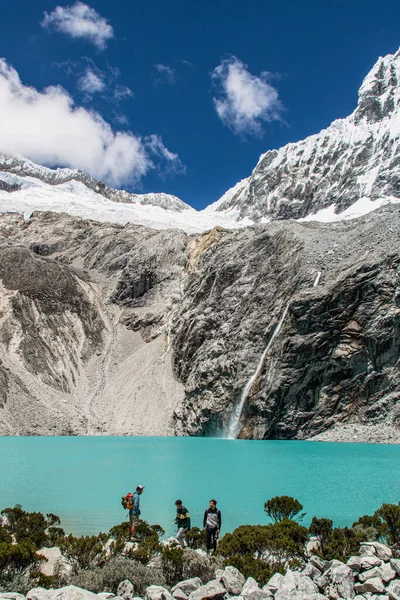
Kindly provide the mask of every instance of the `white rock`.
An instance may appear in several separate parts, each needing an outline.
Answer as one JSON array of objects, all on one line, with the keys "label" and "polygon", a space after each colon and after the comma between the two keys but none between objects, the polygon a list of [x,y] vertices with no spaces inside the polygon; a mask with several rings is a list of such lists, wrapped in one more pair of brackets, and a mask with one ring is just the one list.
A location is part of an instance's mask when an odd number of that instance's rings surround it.
[{"label": "white rock", "polygon": [[116,596],[116,595],[110,592],[101,592],[97,594],[100,597],[104,600],[110,600],[117,597]]},{"label": "white rock", "polygon": [[190,593],[189,600],[212,600],[221,598],[226,595],[226,590],[220,582],[215,580],[213,580],[202,586],[196,590]]},{"label": "white rock", "polygon": [[360,548],[359,552],[360,556],[376,556],[376,552],[374,547],[363,544],[363,545],[360,546]]},{"label": "white rock", "polygon": [[51,600],[98,600],[97,594],[91,592],[72,585],[70,585],[53,591],[52,592]]},{"label": "white rock", "polygon": [[146,600],[173,600],[172,596],[168,590],[161,586],[153,585],[146,588],[145,596]]},{"label": "white rock", "polygon": [[254,578],[250,577],[245,580],[245,582],[242,588],[241,593],[242,596],[246,596],[251,593],[251,592],[260,590],[259,586],[257,582]]},{"label": "white rock", "polygon": [[328,600],[327,597],[319,593],[312,593],[314,594],[310,594],[302,596],[301,595],[301,600]]},{"label": "white rock", "polygon": [[400,600],[400,581],[392,581],[389,585],[386,590],[390,600]]},{"label": "white rock", "polygon": [[295,574],[289,569],[285,574],[284,579],[280,588],[275,594],[275,600],[287,600],[290,598],[295,598],[296,594],[297,578]]},{"label": "white rock", "polygon": [[313,580],[317,577],[321,576],[321,571],[310,562],[308,562],[306,566],[301,573],[309,577]]},{"label": "white rock", "polygon": [[395,571],[396,571],[397,575],[400,575],[400,559],[393,559],[393,557],[390,561],[390,564]]},{"label": "white rock", "polygon": [[385,589],[385,585],[379,577],[375,577],[368,579],[363,583],[356,583],[354,587],[357,593],[361,593],[362,594],[368,592],[372,594],[381,594]]},{"label": "white rock", "polygon": [[396,573],[395,569],[393,569],[391,564],[389,563],[384,563],[378,568],[380,575],[381,578],[386,584],[396,578]]},{"label": "white rock", "polygon": [[[24,600],[25,596],[22,594],[15,592],[0,592],[0,600]],[[1,519],[0,522],[1,524]]]},{"label": "white rock", "polygon": [[392,553],[391,549],[387,546],[381,543],[377,542],[363,542],[362,546],[361,546],[360,550],[361,552],[361,548],[369,547],[374,548],[375,552],[375,553],[378,557],[379,558],[385,561],[389,561],[392,557]]},{"label": "white rock", "polygon": [[382,562],[378,557],[374,555],[369,555],[371,556],[362,556],[361,559],[361,566],[363,570],[367,570],[374,567],[381,566]]},{"label": "white rock", "polygon": [[280,589],[283,584],[284,580],[284,576],[283,575],[279,573],[275,573],[270,579],[266,585],[262,588],[265,592],[266,588],[273,593],[274,593],[279,589]]},{"label": "white rock", "polygon": [[329,584],[329,580],[326,576],[322,575],[320,575],[313,580],[320,590],[322,590]]},{"label": "white rock", "polygon": [[134,594],[134,587],[132,583],[127,579],[119,583],[117,590],[117,595],[125,600],[133,600]]},{"label": "white rock", "polygon": [[357,556],[351,556],[347,562],[347,564],[352,570],[356,572],[360,572],[361,571],[363,567],[362,568],[363,557]]},{"label": "white rock", "polygon": [[309,560],[313,566],[317,568],[322,572],[323,572],[327,569],[329,565],[329,561],[327,561],[315,555],[311,555]]},{"label": "white rock", "polygon": [[325,588],[324,592],[328,599],[331,600],[338,600],[339,598],[339,594],[335,585],[331,584],[330,584]]},{"label": "white rock", "polygon": [[296,592],[300,592],[303,595],[308,595],[312,594],[319,593],[319,590],[317,586],[308,576],[300,574],[300,576],[297,581],[296,588]]},{"label": "white rock", "polygon": [[31,589],[26,595],[27,600],[51,600],[52,596],[52,592],[55,590],[48,590],[44,588],[39,587]]},{"label": "white rock", "polygon": [[221,582],[229,593],[236,596],[239,595],[246,595],[241,593],[246,580],[245,577],[241,574],[239,570],[232,566],[228,566],[223,570],[219,570],[217,576],[217,571],[215,576],[217,580]]},{"label": "white rock", "polygon": [[331,566],[330,571],[332,582],[335,585],[340,597],[348,599],[354,597],[354,577],[353,572],[350,567],[342,563],[338,564],[336,563]]},{"label": "white rock", "polygon": [[188,595],[181,589],[179,588],[172,592],[173,597],[177,600],[188,600]]},{"label": "white rock", "polygon": [[[172,593],[174,593],[178,589],[182,591],[187,595],[196,590],[201,586],[202,586],[202,582],[200,578],[196,577],[180,582],[173,587],[172,588]],[[222,573],[222,570],[218,570],[221,571]]]}]

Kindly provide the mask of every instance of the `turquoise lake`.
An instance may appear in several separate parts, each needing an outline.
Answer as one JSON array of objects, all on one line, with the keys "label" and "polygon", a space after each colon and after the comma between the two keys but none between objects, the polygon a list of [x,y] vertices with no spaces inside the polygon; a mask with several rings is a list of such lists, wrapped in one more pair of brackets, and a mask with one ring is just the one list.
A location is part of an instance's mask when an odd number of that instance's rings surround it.
[{"label": "turquoise lake", "polygon": [[142,517],[150,523],[159,523],[169,536],[174,533],[175,500],[180,497],[191,513],[193,525],[201,527],[203,513],[210,499],[215,497],[222,512],[224,533],[242,524],[266,524],[267,518],[263,509],[265,500],[277,495],[295,496],[303,505],[306,513],[303,523],[308,525],[313,515],[332,518],[335,525],[350,525],[361,515],[373,513],[383,502],[396,503],[400,502],[400,446],[384,445],[320,443],[293,441],[249,441],[206,438],[94,437],[0,437],[0,509],[20,503],[27,511],[53,512],[61,517],[64,529],[75,534],[92,534],[104,531],[126,519],[126,513],[120,503],[120,498],[139,484],[146,486],[141,499]]}]

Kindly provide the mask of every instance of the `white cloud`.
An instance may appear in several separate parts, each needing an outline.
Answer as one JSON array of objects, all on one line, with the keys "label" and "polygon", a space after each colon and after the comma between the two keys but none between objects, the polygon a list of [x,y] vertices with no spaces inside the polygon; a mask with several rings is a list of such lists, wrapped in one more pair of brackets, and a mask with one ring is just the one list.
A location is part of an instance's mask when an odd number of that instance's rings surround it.
[{"label": "white cloud", "polygon": [[166,162],[172,170],[180,169],[180,159],[166,148],[158,136],[143,137],[134,135],[129,132],[113,131],[110,125],[97,113],[75,105],[71,97],[62,87],[51,86],[39,91],[22,83],[16,70],[7,63],[4,59],[0,59],[0,150],[7,154],[20,154],[40,163],[52,166],[64,166],[81,169],[94,177],[102,179],[113,185],[119,185],[138,182],[149,170],[158,168],[154,161]]},{"label": "white cloud", "polygon": [[155,64],[154,69],[158,72],[155,78],[156,82],[160,83],[165,82],[172,85],[176,82],[176,70],[166,65],[162,64]]},{"label": "white cloud", "polygon": [[106,87],[102,74],[98,72],[94,72],[89,66],[84,73],[79,77],[77,84],[78,89],[90,95],[99,92],[103,92]]},{"label": "white cloud", "polygon": [[114,36],[113,28],[105,18],[101,17],[97,11],[86,4],[82,2],[77,2],[72,6],[58,6],[50,13],[44,12],[44,18],[41,24],[43,27],[52,28],[73,38],[81,38],[91,42],[100,50],[105,50],[107,41]]},{"label": "white cloud", "polygon": [[278,92],[268,81],[272,75],[265,71],[258,77],[249,73],[245,64],[233,55],[228,59],[222,61],[220,65],[214,69],[212,76],[213,82],[219,86],[220,93],[218,98],[213,98],[214,105],[218,115],[223,123],[230,128],[237,134],[242,135],[251,134],[259,136],[262,132],[263,122],[279,120],[283,106],[278,96]]}]

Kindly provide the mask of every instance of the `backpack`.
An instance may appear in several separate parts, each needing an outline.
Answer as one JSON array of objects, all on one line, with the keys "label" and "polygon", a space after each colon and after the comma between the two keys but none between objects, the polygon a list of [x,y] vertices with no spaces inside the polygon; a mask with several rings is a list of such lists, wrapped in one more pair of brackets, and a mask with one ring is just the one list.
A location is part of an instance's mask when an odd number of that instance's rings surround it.
[{"label": "backpack", "polygon": [[122,496],[121,501],[123,508],[129,510],[133,508],[133,494],[131,493],[129,493],[125,495],[127,496]]}]

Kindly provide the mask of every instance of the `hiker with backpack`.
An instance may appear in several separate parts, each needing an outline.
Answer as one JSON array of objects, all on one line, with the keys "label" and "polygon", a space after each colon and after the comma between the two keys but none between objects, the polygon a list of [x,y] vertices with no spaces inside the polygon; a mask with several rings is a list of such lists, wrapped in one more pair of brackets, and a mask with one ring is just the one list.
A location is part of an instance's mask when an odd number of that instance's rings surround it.
[{"label": "hiker with backpack", "polygon": [[124,508],[129,509],[129,517],[131,536],[131,541],[134,537],[136,532],[136,527],[141,513],[140,508],[140,496],[143,492],[145,486],[138,485],[134,493],[129,493],[125,496],[123,496],[121,502]]},{"label": "hiker with backpack", "polygon": [[221,511],[216,508],[217,502],[215,499],[211,499],[209,503],[209,508],[204,512],[203,526],[206,530],[207,539],[206,543],[207,553],[209,553],[212,546],[215,553],[217,546],[217,542],[219,535],[221,527],[222,522],[221,515]]},{"label": "hiker with backpack", "polygon": [[190,515],[186,507],[184,507],[181,500],[176,500],[175,504],[177,511],[175,521],[174,521],[178,528],[177,534],[175,536],[182,548],[186,547],[185,535],[186,531],[191,528],[191,524]]}]

